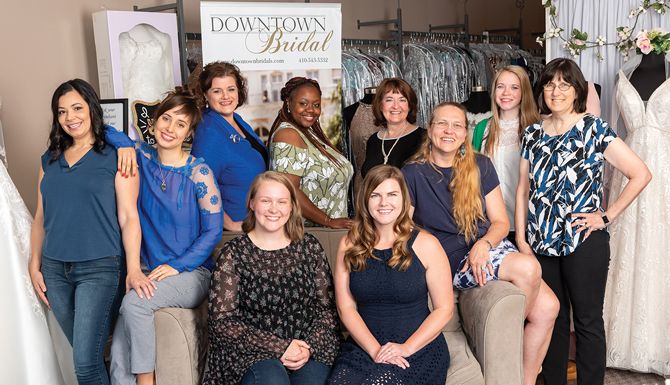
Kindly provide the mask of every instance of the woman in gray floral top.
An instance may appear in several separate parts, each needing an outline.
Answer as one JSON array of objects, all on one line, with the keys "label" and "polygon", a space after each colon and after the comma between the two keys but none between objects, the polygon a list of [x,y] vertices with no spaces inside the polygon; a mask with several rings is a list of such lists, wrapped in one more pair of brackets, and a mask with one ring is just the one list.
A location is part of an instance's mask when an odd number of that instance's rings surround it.
[{"label": "woman in gray floral top", "polygon": [[288,81],[281,91],[281,98],[283,104],[269,134],[270,169],[283,173],[289,178],[298,191],[298,199],[304,217],[312,224],[335,228],[351,228],[351,220],[347,218],[348,212],[347,194],[350,181],[353,175],[353,166],[330,142],[319,125],[321,111],[321,91],[317,81],[301,77],[294,77]]}]

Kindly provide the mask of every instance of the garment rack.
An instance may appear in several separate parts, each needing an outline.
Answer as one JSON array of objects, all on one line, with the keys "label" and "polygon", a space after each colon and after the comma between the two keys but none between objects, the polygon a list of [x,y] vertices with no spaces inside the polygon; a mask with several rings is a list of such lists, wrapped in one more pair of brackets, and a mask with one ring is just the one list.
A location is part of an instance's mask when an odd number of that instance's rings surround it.
[{"label": "garment rack", "polygon": [[402,72],[404,69],[404,58],[402,37],[402,10],[398,5],[397,11],[397,15],[395,19],[388,19],[372,21],[362,22],[358,18],[357,23],[357,28],[359,29],[366,26],[380,25],[393,24],[397,30],[401,32],[395,36],[395,42],[398,52],[399,66]]}]

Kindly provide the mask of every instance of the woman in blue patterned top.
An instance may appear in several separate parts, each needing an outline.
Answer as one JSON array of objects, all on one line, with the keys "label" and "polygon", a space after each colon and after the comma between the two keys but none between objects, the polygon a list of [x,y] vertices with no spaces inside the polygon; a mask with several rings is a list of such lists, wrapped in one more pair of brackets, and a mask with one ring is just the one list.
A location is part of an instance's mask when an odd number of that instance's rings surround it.
[{"label": "woman in blue patterned top", "polygon": [[261,140],[249,125],[234,111],[245,103],[248,92],[246,82],[237,66],[224,62],[212,62],[205,66],[198,79],[199,90],[208,106],[195,134],[191,153],[195,156],[204,158],[212,170],[222,196],[222,205],[224,213],[224,226],[225,230],[241,231],[242,221],[246,218],[247,210],[245,204],[250,185],[256,176],[265,171],[268,163],[268,153]]},{"label": "woman in blue patterned top", "polygon": [[[546,358],[542,367],[546,385],[566,384],[571,304],[577,340],[577,357],[578,384],[602,384],[604,380],[606,353],[605,335],[602,314],[609,259],[609,235],[606,228],[639,194],[651,179],[651,174],[643,162],[612,130],[606,122],[585,112],[588,88],[582,73],[573,60],[560,58],[549,62],[538,82],[543,91],[537,99],[542,113],[551,116],[527,128],[522,139],[522,156],[516,204],[516,239],[520,251],[536,255],[542,267],[542,276],[557,296],[561,305]],[[603,171],[605,160],[623,173],[630,180],[617,200],[609,203],[606,212],[603,202]]]},{"label": "woman in blue patterned top", "polygon": [[[158,105],[154,124],[156,149],[143,142],[136,144],[138,166],[141,179],[138,206],[142,232],[141,258],[128,263],[128,282],[141,282],[141,290],[128,290],[123,300],[114,333],[111,354],[111,377],[114,384],[152,384],[155,361],[154,311],[164,307],[194,308],[205,299],[208,292],[213,261],[210,254],[220,240],[223,225],[221,200],[212,171],[201,158],[195,158],[182,150],[183,140],[193,132],[201,116],[197,98],[189,92],[178,87]],[[130,141],[125,135],[108,132],[108,138],[118,145]]]}]

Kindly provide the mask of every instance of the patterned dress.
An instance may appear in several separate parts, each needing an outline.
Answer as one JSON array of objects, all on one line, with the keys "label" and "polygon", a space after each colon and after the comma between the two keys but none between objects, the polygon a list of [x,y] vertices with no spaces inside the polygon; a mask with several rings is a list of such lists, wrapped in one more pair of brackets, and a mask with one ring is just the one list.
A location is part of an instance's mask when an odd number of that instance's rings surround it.
[{"label": "patterned dress", "polygon": [[347,195],[350,181],[353,175],[353,168],[350,162],[342,155],[324,144],[328,152],[338,161],[339,165],[335,163],[322,154],[316,147],[311,144],[304,134],[290,124],[284,121],[279,127],[277,132],[282,129],[294,129],[300,136],[308,148],[303,149],[284,142],[271,142],[270,147],[270,169],[276,171],[301,177],[300,188],[310,200],[318,208],[332,218],[348,217],[348,210]]},{"label": "patterned dress", "polygon": [[302,241],[294,242],[282,249],[269,251],[256,247],[247,235],[241,235],[225,244],[213,273],[209,301],[209,334],[210,342],[208,368],[203,381],[203,385],[228,385],[239,384],[245,372],[256,362],[268,359],[279,359],[293,339],[303,340],[311,346],[311,359],[331,366],[339,350],[340,340],[339,326],[334,300],[331,273],[325,253],[319,242],[312,235],[306,234]]},{"label": "patterned dress", "polygon": [[[428,291],[425,275],[426,270],[412,249],[412,245],[419,231],[415,230],[408,242],[408,247],[412,255],[412,263],[406,271],[399,271],[388,266],[388,262],[392,255],[392,249],[373,250],[374,256],[379,259],[368,258],[366,270],[350,273],[350,290],[356,301],[358,311],[369,330],[381,345],[391,342],[404,343],[419,327],[430,313],[427,303]],[[353,339],[349,338],[342,346],[342,351],[335,364],[329,381],[329,385],[439,385],[445,383],[450,361],[449,349],[442,333],[420,350],[407,358],[410,365],[406,370],[392,364],[377,364],[371,358]]]}]

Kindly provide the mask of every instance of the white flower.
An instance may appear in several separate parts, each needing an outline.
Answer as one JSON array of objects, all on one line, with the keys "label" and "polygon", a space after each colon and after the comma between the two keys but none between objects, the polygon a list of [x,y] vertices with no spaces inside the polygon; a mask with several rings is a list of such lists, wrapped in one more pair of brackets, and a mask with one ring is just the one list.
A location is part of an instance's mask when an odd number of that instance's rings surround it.
[{"label": "white flower", "polygon": [[328,178],[332,175],[335,170],[333,167],[325,167],[322,169],[322,173],[324,178]]},{"label": "white flower", "polygon": [[540,45],[541,46],[543,46],[544,38],[542,36],[538,36],[536,39],[536,43]]},{"label": "white flower", "polygon": [[327,198],[323,197],[317,202],[317,207],[321,210],[325,210],[327,209],[330,202]]},{"label": "white flower", "polygon": [[606,43],[606,38],[601,35],[599,35],[596,40],[597,45],[602,46]]}]

